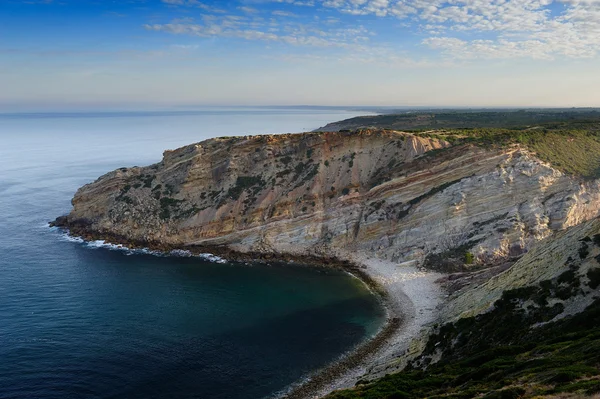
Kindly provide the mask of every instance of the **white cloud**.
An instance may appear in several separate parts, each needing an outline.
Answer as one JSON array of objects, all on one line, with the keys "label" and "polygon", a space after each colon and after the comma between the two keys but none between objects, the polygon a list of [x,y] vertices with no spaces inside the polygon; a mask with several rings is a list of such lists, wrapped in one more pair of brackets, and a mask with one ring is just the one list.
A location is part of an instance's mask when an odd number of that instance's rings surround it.
[{"label": "white cloud", "polygon": [[[408,22],[419,30],[431,33],[429,37],[421,42],[430,48],[443,51],[446,55],[458,58],[505,58],[526,57],[540,59],[550,59],[559,57],[580,58],[596,57],[600,52],[600,0],[320,0],[319,4],[326,8],[335,9],[342,13],[352,15],[372,15],[380,17],[392,17]],[[550,7],[559,8],[559,13],[553,12]]]},{"label": "white cloud", "polygon": [[244,13],[250,14],[254,14],[259,13],[259,12],[260,11],[255,8],[246,6],[242,6],[237,8]]},{"label": "white cloud", "polygon": [[225,12],[222,10],[206,4],[197,0],[160,0],[167,5],[176,6],[193,7],[202,9],[206,11],[213,12]]},{"label": "white cloud", "polygon": [[[321,7],[328,10],[337,10],[343,14],[360,16],[367,15],[397,19],[413,30],[415,35],[420,35],[422,46],[441,52],[446,57],[464,60],[530,58],[534,59],[587,58],[597,57],[600,53],[600,0],[261,0],[284,4]],[[337,19],[315,19],[322,27],[309,32],[298,24],[293,30],[275,18],[297,16],[287,10],[278,10],[271,13],[274,17],[268,27],[259,23],[239,20],[233,25],[234,16],[225,16],[219,21],[207,21],[203,24],[188,24],[174,23],[158,25],[146,25],[147,29],[204,36],[217,36],[238,37],[254,40],[277,41],[296,45],[329,46],[344,47],[351,43],[365,42],[370,34],[366,32],[354,33],[349,29],[334,31],[328,29]],[[208,10],[205,4],[197,0],[162,0],[166,5],[196,7]],[[252,15],[255,9],[250,7],[239,7],[245,14]]]},{"label": "white cloud", "polygon": [[[559,16],[551,16],[548,8],[549,0],[532,1],[507,2],[495,8],[493,4],[484,9],[477,9],[480,17],[476,19],[471,16],[463,22],[453,18],[449,29],[460,32],[491,32],[497,35],[494,39],[475,38],[470,40],[452,40],[453,36],[439,37],[431,37],[423,40],[423,44],[435,49],[440,49],[448,55],[459,58],[517,58],[554,59],[559,57],[578,58],[587,58],[596,57],[600,51],[600,1],[563,0],[566,8]],[[514,6],[510,3],[521,3]]]},{"label": "white cloud", "polygon": [[222,37],[285,43],[290,45],[301,46],[350,48],[356,50],[369,41],[370,32],[361,26],[354,26],[350,28],[326,28],[316,24],[311,24],[289,21],[285,22],[274,18],[269,20],[237,15],[204,15],[201,23],[175,21],[165,24],[147,24],[143,27],[148,30],[202,37]]},{"label": "white cloud", "polygon": [[272,15],[276,16],[285,17],[296,17],[297,15],[291,12],[279,10],[274,10],[276,11],[272,11]]}]

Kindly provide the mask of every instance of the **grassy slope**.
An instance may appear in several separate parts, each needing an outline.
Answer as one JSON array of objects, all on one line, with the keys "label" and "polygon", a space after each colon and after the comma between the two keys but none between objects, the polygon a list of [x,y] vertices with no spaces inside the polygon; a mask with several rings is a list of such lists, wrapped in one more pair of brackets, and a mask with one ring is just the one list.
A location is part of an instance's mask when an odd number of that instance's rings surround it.
[{"label": "grassy slope", "polygon": [[416,129],[427,130],[443,128],[508,128],[526,126],[532,126],[555,122],[566,122],[589,121],[600,122],[600,109],[575,109],[573,110],[527,110],[517,111],[513,110],[499,111],[476,111],[472,112],[456,111],[426,111],[407,112],[396,114],[387,114],[375,116],[365,116],[348,119],[331,124],[340,129],[355,129],[363,127],[371,127],[401,130],[412,130]]},{"label": "grassy slope", "polygon": [[563,111],[546,110],[479,112],[447,112],[412,113],[359,117],[354,118],[332,124],[341,129],[356,129],[366,127],[410,131],[423,135],[436,136],[446,138],[453,142],[461,142],[470,141],[483,146],[520,144],[535,152],[543,160],[552,164],[557,168],[569,174],[590,178],[600,178],[600,110],[581,110]]},{"label": "grassy slope", "polygon": [[[451,357],[424,370],[408,369],[400,373],[389,375],[375,382],[362,385],[353,390],[342,391],[331,394],[328,399],[422,398],[470,398],[481,396],[488,398],[529,398],[569,392],[589,395],[600,391],[600,299],[579,315],[559,323],[555,323],[533,332],[525,330],[519,323],[524,322],[522,317],[508,314],[500,315],[498,311],[482,320],[468,319],[459,325],[451,327],[461,331],[472,338],[473,349],[463,351],[464,358]],[[479,339],[476,334],[478,328],[484,328],[488,332],[491,327],[503,327],[489,318],[498,316],[501,321],[510,324],[512,331],[500,328],[508,336],[502,337],[487,335]]]},{"label": "grassy slope", "polygon": [[[556,395],[564,392],[588,395],[600,392],[600,262],[599,256],[594,259],[599,264],[590,275],[579,272],[576,263],[565,266],[565,272],[556,279],[544,281],[535,286],[506,291],[491,312],[442,326],[429,340],[426,350],[413,364],[400,373],[389,375],[376,381],[357,385],[355,389],[330,394],[329,399],[422,398],[530,398]],[[426,131],[418,126],[415,134],[443,138],[455,144],[470,143],[484,147],[521,145],[536,153],[538,157],[566,173],[587,178],[600,178],[600,120],[581,121],[560,119],[535,126],[513,127],[519,120],[510,115],[509,128],[491,127],[500,116],[470,114],[468,119],[454,120],[446,126],[435,126],[435,131]],[[556,299],[577,295],[583,286],[596,292],[595,302],[580,314],[557,322],[547,323],[563,310]],[[428,364],[436,353],[442,359],[434,364]],[[398,129],[397,126],[381,124],[377,127]],[[600,236],[594,236],[594,244],[600,246]],[[382,121],[388,123],[393,120],[387,115]],[[531,328],[538,323],[546,323],[542,327]]]},{"label": "grassy slope", "polygon": [[[579,271],[580,262],[572,261],[565,265],[566,271],[556,278],[540,282],[538,285],[506,291],[490,312],[444,325],[430,338],[424,353],[405,370],[373,382],[358,385],[356,389],[332,393],[328,399],[423,398],[534,398],[568,392],[588,395],[600,392],[600,279],[600,259],[596,258],[599,265],[586,272]],[[535,324],[547,322],[562,312],[562,304],[556,301],[580,294],[584,290],[595,290],[596,301],[580,314],[535,328]],[[435,354],[442,357],[438,363],[428,365]],[[594,245],[600,245],[600,234],[594,237]],[[583,258],[587,257],[588,253],[580,253]],[[591,238],[585,240],[591,244]]]},{"label": "grassy slope", "polygon": [[469,142],[483,146],[487,146],[519,144],[536,153],[539,158],[550,163],[559,170],[572,175],[582,176],[586,178],[600,178],[600,122],[574,122],[572,123],[553,123],[532,128],[519,128],[511,129],[489,128],[457,129],[450,129],[433,132],[422,132],[417,134],[443,137],[454,143]]}]

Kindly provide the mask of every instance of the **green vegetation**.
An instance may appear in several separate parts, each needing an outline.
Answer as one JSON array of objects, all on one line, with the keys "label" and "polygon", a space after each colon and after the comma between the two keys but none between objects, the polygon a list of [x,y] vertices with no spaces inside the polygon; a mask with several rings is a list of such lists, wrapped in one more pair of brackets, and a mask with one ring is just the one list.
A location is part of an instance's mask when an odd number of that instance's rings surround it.
[{"label": "green vegetation", "polygon": [[189,207],[185,207],[187,201],[168,197],[160,197],[159,201],[160,207],[159,217],[164,220],[173,219],[183,219],[191,216],[202,210],[195,205]]},{"label": "green vegetation", "polygon": [[[569,270],[555,279],[543,281],[539,285],[506,291],[495,304],[492,311],[442,326],[435,334],[431,335],[423,354],[400,373],[389,375],[373,382],[360,382],[354,390],[339,391],[330,395],[328,399],[425,398],[531,398],[567,393],[589,395],[600,392],[600,299],[596,298],[595,302],[580,314],[554,322],[546,323],[562,312],[563,305],[555,302],[557,298],[567,298],[578,294],[582,276],[578,274],[578,266],[570,260]],[[432,358],[441,355],[439,363],[430,364]]]},{"label": "green vegetation", "polygon": [[241,195],[243,191],[250,190],[252,197],[256,195],[266,184],[262,177],[263,176],[238,176],[236,182],[234,186],[230,187],[227,193],[227,197],[237,201]]},{"label": "green vegetation", "polygon": [[589,254],[589,247],[587,243],[588,242],[583,241],[581,244],[578,252],[581,259],[585,259]]},{"label": "green vegetation", "polygon": [[294,169],[294,173],[293,181],[297,182],[293,189],[297,188],[303,185],[307,182],[312,180],[317,174],[319,170],[320,164],[318,163],[314,163],[311,159],[305,163],[301,162],[296,165]]},{"label": "green vegetation", "polygon": [[[487,148],[504,147],[515,144],[519,144],[533,152],[542,160],[551,164],[558,169],[568,174],[577,175],[588,178],[595,178],[600,177],[600,122],[594,123],[583,122],[579,123],[555,123],[541,126],[509,129],[505,128],[482,128],[445,130],[434,133],[429,132],[415,133],[418,135],[437,138],[449,141],[454,145],[469,143]],[[425,156],[434,156],[435,152],[429,151]],[[441,152],[445,149],[433,151]]]},{"label": "green vegetation", "polygon": [[470,265],[474,263],[474,255],[470,252],[466,252],[465,255],[465,264]]},{"label": "green vegetation", "polygon": [[166,183],[168,184],[165,184],[165,188],[163,194],[167,196],[168,196],[172,195],[175,191],[174,185]]},{"label": "green vegetation", "polygon": [[[551,164],[558,169],[568,174],[591,178],[600,178],[600,110],[532,110],[528,111],[409,113],[405,114],[359,117],[337,123],[356,129],[368,126],[383,129],[411,131],[418,135],[446,140],[454,145],[469,143],[488,148],[508,146],[514,144],[519,144],[534,152],[542,160]],[[425,157],[435,156],[448,149],[439,149],[426,152]]]},{"label": "green vegetation", "polygon": [[595,269],[590,269],[587,274],[588,280],[589,278],[589,282],[588,284],[590,288],[595,289],[599,287],[600,285],[600,268],[593,268]]},{"label": "green vegetation", "polygon": [[143,186],[145,188],[150,188],[152,187],[152,183],[154,180],[156,176],[154,175],[142,175],[138,176],[138,178],[142,183],[138,183],[141,184],[143,183]]},{"label": "green vegetation", "polygon": [[128,184],[121,189],[119,194],[115,199],[116,201],[123,202],[131,206],[134,202],[132,198],[126,194],[131,190],[132,186]]},{"label": "green vegetation", "polygon": [[[423,265],[424,268],[444,273],[448,273],[470,271],[472,271],[476,268],[473,264],[475,260],[471,250],[480,240],[471,240],[465,244],[455,247],[449,248],[439,253],[429,253],[425,259]],[[473,265],[469,267],[465,267],[465,265]]]},{"label": "green vegetation", "polygon": [[594,109],[583,109],[553,110],[534,109],[530,110],[500,110],[478,111],[459,111],[437,110],[417,112],[413,111],[393,114],[386,114],[375,116],[357,117],[334,123],[345,131],[361,128],[370,127],[399,130],[422,130],[476,128],[507,128],[538,125],[556,122],[572,122],[585,121],[600,122],[600,110]]},{"label": "green vegetation", "polygon": [[135,202],[133,200],[130,196],[124,195],[120,195],[115,199],[118,201],[123,202],[129,205],[131,205]]},{"label": "green vegetation", "polygon": [[161,197],[160,200],[160,210],[159,217],[162,219],[167,219],[171,218],[174,213],[179,213],[180,204],[185,201],[167,197]]}]

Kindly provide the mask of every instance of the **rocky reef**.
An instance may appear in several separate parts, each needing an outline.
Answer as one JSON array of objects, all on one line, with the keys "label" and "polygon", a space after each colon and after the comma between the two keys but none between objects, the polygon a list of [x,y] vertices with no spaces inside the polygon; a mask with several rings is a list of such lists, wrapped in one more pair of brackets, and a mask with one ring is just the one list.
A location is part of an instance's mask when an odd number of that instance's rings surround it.
[{"label": "rocky reef", "polygon": [[[600,184],[595,180],[585,180],[566,175],[538,159],[525,148],[518,146],[488,149],[470,144],[453,145],[442,139],[394,131],[365,129],[352,132],[313,133],[215,138],[165,153],[161,162],[150,166],[118,169],[79,189],[73,200],[73,209],[69,215],[57,219],[56,224],[70,228],[76,233],[96,238],[116,238],[127,242],[175,247],[201,246],[232,249],[236,251],[299,255],[334,255],[344,252],[362,253],[389,261],[426,261],[426,257],[438,254],[444,259],[458,258],[458,264],[499,262],[525,253],[535,242],[561,230],[597,216],[600,210]],[[473,257],[467,263],[462,260],[467,253]]]}]

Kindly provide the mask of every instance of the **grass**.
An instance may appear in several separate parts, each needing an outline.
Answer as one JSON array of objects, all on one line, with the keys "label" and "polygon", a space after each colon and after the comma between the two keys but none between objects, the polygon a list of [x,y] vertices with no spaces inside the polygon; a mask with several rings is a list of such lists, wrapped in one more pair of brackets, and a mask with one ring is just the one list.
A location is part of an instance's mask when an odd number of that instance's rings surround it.
[{"label": "grass", "polygon": [[[578,266],[571,261],[566,272],[554,279],[544,281],[537,285],[506,291],[490,312],[444,325],[435,333],[431,335],[423,353],[402,372],[389,375],[372,382],[361,382],[353,389],[332,393],[327,399],[432,398],[534,398],[566,393],[589,395],[600,392],[600,302],[599,298],[582,313],[534,328],[539,322],[548,322],[562,311],[562,305],[555,302],[558,297],[566,298],[577,294],[586,277],[578,272]],[[430,365],[432,357],[441,355],[441,361]]]},{"label": "grass", "polygon": [[[409,131],[421,136],[443,139],[454,145],[470,143],[488,148],[493,147],[504,147],[514,144],[519,144],[534,152],[542,160],[551,164],[556,168],[568,174],[589,178],[600,178],[600,110],[533,110],[529,111],[483,112],[434,112],[360,117],[336,123],[356,129],[367,126],[371,126],[380,129],[389,129]],[[446,149],[428,151],[424,156],[435,156]]]},{"label": "grass", "polygon": [[571,175],[581,176],[585,178],[600,178],[600,122],[579,122],[577,123],[553,123],[532,128],[479,128],[446,130],[433,133],[429,132],[415,133],[419,135],[444,139],[455,145],[469,143],[488,148],[501,147],[518,144],[535,153],[541,160],[549,163],[559,170]]},{"label": "grass", "polygon": [[600,110],[586,109],[574,110],[507,110],[473,111],[469,112],[461,111],[451,111],[445,110],[416,112],[357,117],[334,123],[342,129],[351,130],[368,127],[382,128],[400,130],[419,130],[477,128],[499,128],[529,126],[533,126],[555,122],[600,121]]},{"label": "grass", "polygon": [[592,178],[600,177],[600,144],[599,135],[593,134],[593,135],[586,131],[572,130],[574,131],[552,132],[548,133],[543,136],[530,141],[524,144],[529,148],[535,152],[541,159],[550,163],[568,174],[579,175]]}]

